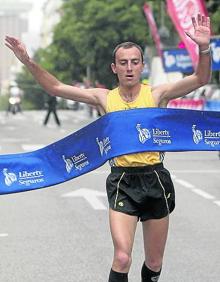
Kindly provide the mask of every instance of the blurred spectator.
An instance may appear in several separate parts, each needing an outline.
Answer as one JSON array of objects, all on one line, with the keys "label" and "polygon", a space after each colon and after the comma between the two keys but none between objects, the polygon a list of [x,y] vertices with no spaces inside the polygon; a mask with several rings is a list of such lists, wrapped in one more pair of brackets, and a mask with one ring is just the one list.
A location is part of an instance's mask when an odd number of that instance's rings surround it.
[{"label": "blurred spectator", "polygon": [[43,124],[46,125],[47,125],[51,112],[52,113],[54,114],[54,118],[57,125],[59,126],[61,125],[56,111],[57,105],[57,101],[56,97],[52,96],[51,95],[48,99],[47,103],[48,105],[48,109],[47,114],[46,116]]},{"label": "blurred spectator", "polygon": [[101,84],[97,79],[95,82],[95,88],[102,88],[106,89],[107,87],[103,84]]},{"label": "blurred spectator", "polygon": [[14,84],[10,87],[9,92],[9,97],[8,104],[7,113],[12,112],[10,113],[16,114],[18,112],[22,112],[21,105],[21,92],[19,88],[18,88],[16,84]]}]

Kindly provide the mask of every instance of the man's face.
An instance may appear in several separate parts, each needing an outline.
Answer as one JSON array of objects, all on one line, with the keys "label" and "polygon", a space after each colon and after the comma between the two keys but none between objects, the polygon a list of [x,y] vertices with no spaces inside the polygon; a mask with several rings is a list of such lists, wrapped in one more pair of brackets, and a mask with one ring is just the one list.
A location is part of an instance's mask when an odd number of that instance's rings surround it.
[{"label": "man's face", "polygon": [[123,86],[127,87],[131,87],[139,83],[142,70],[143,70],[143,64],[141,54],[138,48],[134,47],[133,47],[126,49],[122,47],[117,50],[115,57],[115,63],[112,63],[111,66],[113,73],[117,74],[119,82],[120,85]]}]

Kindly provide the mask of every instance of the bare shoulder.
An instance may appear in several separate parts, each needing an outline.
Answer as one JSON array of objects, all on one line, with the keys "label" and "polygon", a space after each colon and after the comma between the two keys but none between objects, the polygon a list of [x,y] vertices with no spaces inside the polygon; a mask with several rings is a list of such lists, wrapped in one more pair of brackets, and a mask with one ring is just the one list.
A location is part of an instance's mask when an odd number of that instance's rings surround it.
[{"label": "bare shoulder", "polygon": [[89,88],[88,91],[93,95],[98,96],[96,97],[102,96],[100,97],[106,96],[107,96],[107,95],[110,90],[105,88]]}]

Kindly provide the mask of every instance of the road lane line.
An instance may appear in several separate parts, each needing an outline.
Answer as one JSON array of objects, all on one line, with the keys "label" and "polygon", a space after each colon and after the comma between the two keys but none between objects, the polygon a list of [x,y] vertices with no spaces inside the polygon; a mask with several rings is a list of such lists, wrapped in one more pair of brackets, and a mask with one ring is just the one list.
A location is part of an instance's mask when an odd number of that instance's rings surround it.
[{"label": "road lane line", "polygon": [[206,199],[212,200],[216,198],[212,195],[200,189],[196,189],[198,188],[192,190],[192,191],[197,194],[201,196]]},{"label": "road lane line", "polygon": [[98,210],[105,210],[107,209],[105,205],[100,201],[99,197],[104,197],[106,198],[107,196],[105,192],[94,190],[85,188],[81,188],[74,191],[69,192],[61,195],[61,197],[74,197],[76,198],[81,197],[85,199],[91,206],[93,209]]},{"label": "road lane line", "polygon": [[220,201],[218,199],[217,201],[213,201],[213,203],[214,203],[220,207]]},{"label": "road lane line", "polygon": [[194,189],[195,187],[195,186],[188,182],[181,179],[175,179],[175,183],[176,182],[185,187],[185,188]]},{"label": "road lane line", "polygon": [[197,188],[193,185],[192,184],[181,179],[175,178],[174,177],[174,181],[178,183],[184,187],[187,188],[191,189],[191,191],[200,196],[208,200],[211,200],[212,202],[220,207],[220,200],[214,200],[216,199],[215,196],[212,195],[202,190]]},{"label": "road lane line", "polygon": [[8,233],[0,233],[0,237],[7,237],[8,235]]}]

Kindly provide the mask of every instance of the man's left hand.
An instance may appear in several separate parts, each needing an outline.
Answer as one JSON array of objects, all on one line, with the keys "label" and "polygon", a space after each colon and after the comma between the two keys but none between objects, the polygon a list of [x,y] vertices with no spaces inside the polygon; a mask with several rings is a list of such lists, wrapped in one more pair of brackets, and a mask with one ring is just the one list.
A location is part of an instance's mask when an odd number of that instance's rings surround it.
[{"label": "man's left hand", "polygon": [[210,18],[200,14],[198,14],[197,19],[194,17],[192,17],[192,22],[194,29],[194,34],[191,34],[187,32],[186,33],[191,39],[201,47],[205,47],[209,45],[210,41],[210,33],[211,35],[210,26]]}]

